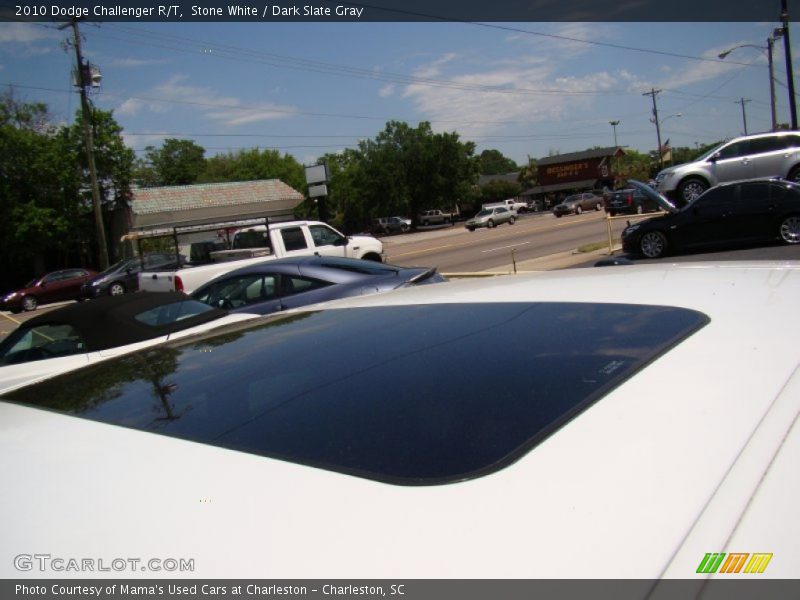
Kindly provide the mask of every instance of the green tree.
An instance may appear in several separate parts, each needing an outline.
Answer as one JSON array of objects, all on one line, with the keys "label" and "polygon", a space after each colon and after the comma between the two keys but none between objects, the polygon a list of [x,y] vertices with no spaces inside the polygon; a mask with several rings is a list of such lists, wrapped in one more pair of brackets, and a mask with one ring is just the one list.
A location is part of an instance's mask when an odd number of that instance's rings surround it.
[{"label": "green tree", "polygon": [[206,165],[204,156],[206,150],[192,141],[169,138],[164,140],[162,146],[157,149],[152,146],[148,146],[145,153],[146,159],[139,164],[137,170],[141,177],[141,181],[144,185],[149,181],[154,181],[155,185],[169,186],[176,185],[187,185],[196,183],[204,172]]},{"label": "green tree", "polygon": [[519,168],[515,161],[504,156],[500,151],[493,149],[486,149],[477,157],[479,175],[496,175],[516,172]]},{"label": "green tree", "polygon": [[219,154],[206,160],[205,170],[199,178],[199,182],[207,183],[237,181],[249,181],[267,179],[278,179],[297,190],[301,192],[305,190],[305,176],[303,166],[293,157],[287,154],[281,155],[277,150],[262,150],[255,148],[234,153]]},{"label": "green tree", "polygon": [[[423,121],[415,129],[403,122],[391,121],[375,139],[359,142],[360,163],[357,180],[360,203],[348,205],[344,218],[348,222],[361,221],[363,226],[370,217],[394,214],[404,214],[415,218],[422,210],[435,209],[453,210],[463,199],[470,196],[478,175],[473,143],[460,141],[457,132],[434,134],[429,123]],[[335,187],[337,181],[332,181],[331,187]]]},{"label": "green tree", "polygon": [[517,197],[522,192],[522,186],[518,183],[496,180],[481,187],[478,199],[481,204],[500,201],[505,199]]},{"label": "green tree", "polygon": [[52,124],[51,117],[45,105],[20,102],[10,91],[0,96],[0,216],[0,254],[3,258],[3,280],[0,285],[6,289],[45,270],[50,264],[61,265],[68,260],[80,259],[82,243],[86,238],[89,223],[84,204],[78,199],[82,182],[77,164],[77,154],[65,131]]}]

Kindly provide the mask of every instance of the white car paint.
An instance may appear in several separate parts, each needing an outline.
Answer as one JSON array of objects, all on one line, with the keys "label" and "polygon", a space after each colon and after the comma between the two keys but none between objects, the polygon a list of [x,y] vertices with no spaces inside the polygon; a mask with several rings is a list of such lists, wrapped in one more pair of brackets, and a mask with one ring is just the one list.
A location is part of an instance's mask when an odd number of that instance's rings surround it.
[{"label": "white car paint", "polygon": [[[796,469],[800,455],[800,391],[797,302],[800,297],[800,262],[775,264],[651,265],[572,270],[474,281],[466,280],[329,303],[332,308],[423,303],[544,301],[611,302],[681,306],[706,313],[710,323],[634,375],[518,461],[488,476],[444,486],[403,487],[0,402],[0,478],[4,483],[0,513],[8,516],[0,545],[0,577],[84,577],[86,573],[17,571],[12,562],[19,553],[45,552],[58,557],[167,557],[195,559],[193,573],[91,573],[92,577],[176,576],[242,578],[679,578],[705,580],[695,571],[706,552],[774,552],[766,572],[746,577],[793,578],[800,574],[800,470]],[[745,576],[716,574],[719,579]]]},{"label": "white car paint", "polygon": [[204,332],[221,326],[255,318],[261,315],[246,313],[224,315],[216,320],[201,324],[191,328],[140,342],[98,351],[4,366],[0,366],[0,393],[6,392],[70,371],[114,357],[138,351],[169,340],[173,340],[190,335]]}]

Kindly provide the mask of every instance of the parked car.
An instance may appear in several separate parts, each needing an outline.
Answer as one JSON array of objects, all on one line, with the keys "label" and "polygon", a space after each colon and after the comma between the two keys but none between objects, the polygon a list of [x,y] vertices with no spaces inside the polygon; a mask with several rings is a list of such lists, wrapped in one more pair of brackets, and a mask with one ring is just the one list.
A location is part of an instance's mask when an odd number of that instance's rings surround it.
[{"label": "parked car", "polygon": [[387,217],[375,219],[373,223],[373,228],[377,234],[387,234],[407,232],[411,227],[411,220],[406,218],[394,216],[396,217]]},{"label": "parked car", "polygon": [[435,210],[428,210],[421,212],[418,216],[418,222],[420,226],[440,225],[447,224],[453,224],[457,217],[457,213],[451,212],[446,212],[437,209]]},{"label": "parked car", "polygon": [[81,292],[81,286],[97,273],[89,269],[79,268],[74,268],[51,272],[39,278],[30,281],[21,289],[6,294],[0,302],[0,309],[17,313],[23,311],[33,311],[40,305],[62,301],[79,299]]},{"label": "parked car", "polygon": [[601,210],[603,207],[603,198],[599,195],[592,192],[585,192],[569,196],[565,200],[553,207],[553,212],[556,217],[561,217],[567,214],[576,214],[578,215],[587,210]]},{"label": "parked car", "polygon": [[492,228],[499,224],[506,223],[513,225],[517,217],[517,213],[504,207],[494,207],[490,208],[484,208],[473,217],[466,222],[465,226],[469,231],[473,231],[477,228],[482,227]]},{"label": "parked car", "polygon": [[663,170],[655,177],[658,191],[672,200],[678,206],[684,206],[718,183],[765,177],[780,177],[795,181],[800,181],[800,132],[792,131],[784,131],[738,137],[714,147],[692,162],[674,166]]},{"label": "parked car", "polygon": [[257,313],[262,315],[339,298],[383,292],[404,287],[441,282],[446,280],[433,268],[407,268],[357,259],[338,257],[319,256],[315,257],[298,257],[275,260],[231,271],[204,285],[191,294],[192,298],[213,306],[237,312]]},{"label": "parked car", "polygon": [[0,391],[5,390],[88,365],[110,357],[142,349],[157,343],[206,330],[219,325],[254,318],[254,314],[229,315],[227,311],[198,302],[179,292],[161,293],[141,293],[102,297],[96,301],[69,305],[27,320],[0,342]]},{"label": "parked car", "polygon": [[133,292],[139,290],[139,273],[144,272],[178,268],[186,263],[185,257],[181,255],[178,262],[174,253],[152,253],[144,256],[121,260],[84,283],[81,289],[81,297],[85,299],[96,298],[103,295],[119,295],[129,292]]},{"label": "parked car", "polygon": [[634,187],[625,189],[606,192],[607,193],[604,199],[605,210],[611,216],[615,216],[619,214],[642,214],[646,212],[653,212],[662,210],[657,202],[646,195],[640,190]]},{"label": "parked car", "polygon": [[634,254],[640,254],[648,258],[660,258],[669,252],[724,245],[761,243],[779,240],[788,244],[800,244],[800,185],[779,179],[762,179],[721,184],[712,188],[681,209],[676,208],[667,198],[643,183],[635,181],[629,182],[666,210],[670,214],[651,218],[629,226],[622,232],[622,244],[625,251]]},{"label": "parked car", "polygon": [[[636,593],[607,593],[608,597],[698,597],[716,579],[751,590],[766,578],[795,579],[800,561],[797,508],[800,503],[800,377],[799,262],[794,263],[645,265],[556,271],[417,287],[274,315],[133,353],[4,394],[0,406],[0,477],[5,518],[0,549],[0,576],[5,579],[63,577],[32,560],[31,571],[17,571],[20,553],[46,552],[49,558],[93,557],[106,563],[129,554],[144,560],[120,559],[113,575],[145,582],[147,557],[174,558],[174,575],[203,579],[496,579],[638,579]],[[763,573],[738,573],[703,564],[728,552],[747,564],[758,557]],[[663,594],[661,578],[681,579],[682,594]],[[182,558],[192,559],[192,572],[178,570]],[[730,598],[730,586],[712,597]]]}]

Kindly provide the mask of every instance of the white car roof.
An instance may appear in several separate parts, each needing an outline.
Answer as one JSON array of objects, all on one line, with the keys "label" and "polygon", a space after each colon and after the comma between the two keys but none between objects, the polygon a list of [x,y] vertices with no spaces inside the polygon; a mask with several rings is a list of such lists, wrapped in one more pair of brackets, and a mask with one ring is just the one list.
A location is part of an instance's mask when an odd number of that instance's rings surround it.
[{"label": "white car roof", "polygon": [[0,560],[1,577],[32,576],[11,567],[20,548],[43,549],[54,556],[169,556],[195,559],[193,577],[322,578],[706,578],[695,571],[707,552],[773,553],[763,577],[796,578],[800,555],[800,521],[794,516],[800,497],[798,414],[800,395],[797,301],[800,296],[800,262],[774,264],[660,265],[584,269],[440,284],[331,303],[337,309],[422,303],[590,302],[677,306],[705,313],[710,322],[635,374],[514,463],[485,476],[449,485],[399,486],[278,460],[100,423],[0,401],[0,477],[4,483],[0,511],[14,517],[5,528]]}]

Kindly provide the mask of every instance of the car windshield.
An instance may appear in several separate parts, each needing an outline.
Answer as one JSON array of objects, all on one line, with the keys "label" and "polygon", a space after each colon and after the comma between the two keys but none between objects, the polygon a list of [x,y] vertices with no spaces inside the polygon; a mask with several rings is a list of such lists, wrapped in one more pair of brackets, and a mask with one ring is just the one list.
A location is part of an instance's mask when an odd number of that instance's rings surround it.
[{"label": "car windshield", "polygon": [[494,211],[490,210],[481,210],[478,214],[477,212],[476,218],[486,216],[492,215]]},{"label": "car windshield", "polygon": [[[538,302],[534,303],[438,304],[341,309],[287,314],[246,325],[228,326],[217,333],[180,340],[95,365],[4,394],[4,399],[64,412],[95,420],[400,485],[436,485],[484,476],[512,464],[627,379],[709,322],[703,313],[676,307],[601,303]],[[486,348],[503,348],[503,352],[487,352]]]},{"label": "car windshield", "polygon": [[580,196],[568,196],[564,201],[564,203],[576,202],[576,201],[580,200]]},{"label": "car windshield", "polygon": [[690,162],[697,162],[704,161],[720,150],[724,145],[729,142],[724,142],[715,146],[692,161]]},{"label": "car windshield", "polygon": [[140,261],[138,257],[133,258],[124,259],[110,266],[98,275],[105,275],[117,272],[129,268],[133,268],[137,266]]}]

